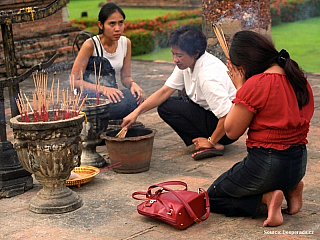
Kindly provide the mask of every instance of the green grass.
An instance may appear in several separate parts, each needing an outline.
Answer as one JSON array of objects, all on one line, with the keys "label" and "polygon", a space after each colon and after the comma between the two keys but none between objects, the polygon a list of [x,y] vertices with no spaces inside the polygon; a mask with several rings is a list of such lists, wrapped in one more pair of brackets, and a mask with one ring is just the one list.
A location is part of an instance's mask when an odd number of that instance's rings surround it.
[{"label": "green grass", "polygon": [[[311,73],[319,73],[320,71],[320,26],[320,17],[319,17],[296,22],[283,24],[281,25],[272,27],[272,38],[277,50],[286,49],[289,53],[291,58],[297,62],[304,71]],[[161,49],[156,49],[153,53],[137,56],[131,57],[134,59],[151,60],[155,60],[172,61],[171,53],[169,48],[163,48]]]},{"label": "green grass", "polygon": [[132,56],[132,59],[147,60],[156,60],[169,61],[173,61],[172,55],[169,47],[165,48],[157,48],[152,52],[147,54],[135,56]]},{"label": "green grass", "polygon": [[[272,27],[272,37],[276,47],[279,51],[283,48],[287,50],[292,58],[299,64],[304,71],[313,73],[320,72],[320,57],[319,59],[320,51],[320,17],[310,19],[297,22],[283,24],[281,25]],[[97,17],[100,9],[99,4],[106,1],[100,0],[70,0],[68,7],[70,16],[69,19],[75,18],[79,19],[84,9],[88,12],[88,17],[91,18]],[[165,14],[169,12],[179,11],[180,10],[157,9],[123,8],[126,15],[126,19],[131,21],[139,18],[145,20],[154,18]],[[153,53],[132,57],[133,59],[152,60],[172,61],[171,53],[169,48],[162,48],[160,49],[156,49]]]},{"label": "green grass", "polygon": [[[88,16],[88,18],[97,18],[100,10],[99,4],[101,3],[105,3],[105,1],[101,0],[70,0],[70,3],[67,4],[69,12],[69,20],[73,19],[80,19],[81,17],[81,13],[85,11],[87,12]],[[138,18],[143,20],[152,19],[158,16],[160,16],[164,15],[169,12],[175,12],[182,11],[179,9],[169,9],[171,10],[160,8],[148,8],[144,9],[138,8],[122,8],[126,16],[126,20],[130,21],[138,19]]]},{"label": "green grass", "polygon": [[320,43],[320,17],[319,17],[296,22],[283,24],[278,26],[272,27],[272,37],[275,44],[277,50],[286,49],[289,53],[291,58],[297,62],[304,71],[314,73],[320,73]]}]

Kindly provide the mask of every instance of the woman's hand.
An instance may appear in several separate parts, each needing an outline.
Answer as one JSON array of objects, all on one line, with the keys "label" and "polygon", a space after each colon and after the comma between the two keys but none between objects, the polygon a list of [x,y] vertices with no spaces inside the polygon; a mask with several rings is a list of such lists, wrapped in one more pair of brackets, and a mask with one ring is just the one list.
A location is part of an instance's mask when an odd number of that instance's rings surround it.
[{"label": "woman's hand", "polygon": [[123,118],[123,121],[121,125],[121,128],[124,128],[128,130],[133,123],[135,123],[136,120],[138,116],[139,115],[135,113],[135,111],[131,112],[130,114]]},{"label": "woman's hand", "polygon": [[245,83],[246,79],[242,68],[236,66],[232,64],[230,60],[227,60],[227,64],[226,65],[229,71],[227,72],[229,76],[237,90],[242,87],[243,84]]},{"label": "woman's hand", "polygon": [[137,100],[137,104],[140,105],[143,101],[144,103],[144,101],[146,97],[144,92],[139,86],[136,82],[132,81],[131,84],[130,90],[132,94],[136,99]]},{"label": "woman's hand", "polygon": [[100,92],[109,99],[110,102],[116,103],[121,101],[121,98],[124,98],[123,93],[118,89],[109,87],[101,86],[99,87],[101,88]]}]

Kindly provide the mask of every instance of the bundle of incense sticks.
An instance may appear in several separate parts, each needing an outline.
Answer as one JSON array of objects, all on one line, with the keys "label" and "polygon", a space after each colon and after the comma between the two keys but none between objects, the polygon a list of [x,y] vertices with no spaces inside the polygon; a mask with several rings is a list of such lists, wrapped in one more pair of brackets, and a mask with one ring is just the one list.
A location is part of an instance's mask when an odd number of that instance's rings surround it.
[{"label": "bundle of incense sticks", "polygon": [[122,128],[116,135],[115,137],[121,138],[125,138],[126,135],[128,130],[124,128]]},{"label": "bundle of incense sticks", "polygon": [[96,89],[96,105],[99,105],[100,103],[100,99],[99,101],[100,95],[100,86],[101,70],[101,61],[100,63],[98,77],[97,79],[96,72],[96,63],[94,62],[95,77]]},{"label": "bundle of incense sticks", "polygon": [[226,57],[229,59],[229,51],[228,46],[226,41],[225,36],[222,29],[221,24],[213,24],[213,29],[216,35],[220,45],[221,46]]},{"label": "bundle of incense sticks", "polygon": [[[70,75],[70,82],[71,92],[69,97],[69,89],[63,89],[61,95],[59,87],[60,81],[59,77],[57,81],[56,98],[56,102],[54,95],[54,86],[55,82],[56,74],[54,74],[50,91],[47,91],[48,77],[48,72],[43,71],[33,74],[34,85],[35,87],[35,91],[32,95],[33,109],[27,96],[20,91],[16,100],[17,105],[23,122],[47,122],[51,120],[54,121],[68,119],[77,116],[80,112],[87,98],[87,96],[81,99],[82,91],[78,95],[74,88],[74,77]],[[29,108],[33,115],[33,120],[29,118]],[[49,118],[49,111],[52,111],[53,116],[52,119]],[[63,100],[61,102],[60,96]]]}]

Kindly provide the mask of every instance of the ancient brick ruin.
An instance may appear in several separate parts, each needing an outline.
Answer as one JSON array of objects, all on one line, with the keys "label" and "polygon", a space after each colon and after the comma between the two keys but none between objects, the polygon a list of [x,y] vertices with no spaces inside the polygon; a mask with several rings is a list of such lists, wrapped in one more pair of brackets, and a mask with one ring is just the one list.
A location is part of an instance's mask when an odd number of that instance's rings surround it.
[{"label": "ancient brick ruin", "polygon": [[236,1],[226,0],[203,0],[203,21],[202,23],[203,29],[208,39],[208,51],[225,61],[226,58],[218,42],[212,27],[212,23],[221,24],[226,39],[229,45],[232,38],[235,33],[241,30],[252,30],[267,35],[271,36],[270,0],[261,1],[247,0],[240,0]]},{"label": "ancient brick ruin", "polygon": [[[55,53],[60,52],[63,56],[56,60],[59,61],[68,60],[73,58],[72,53],[72,44],[75,36],[79,29],[72,26],[68,19],[68,10],[66,6],[63,9],[52,15],[46,18],[45,18],[31,22],[19,24],[12,24],[12,28],[15,46],[15,53],[18,71],[19,74],[24,72],[27,69],[35,65],[49,60]],[[53,0],[17,0],[13,1],[9,0],[0,0],[0,10],[7,12],[11,11],[18,12],[21,8],[34,7],[43,8],[50,4]],[[6,75],[2,36],[0,36],[0,78],[5,77]]]}]

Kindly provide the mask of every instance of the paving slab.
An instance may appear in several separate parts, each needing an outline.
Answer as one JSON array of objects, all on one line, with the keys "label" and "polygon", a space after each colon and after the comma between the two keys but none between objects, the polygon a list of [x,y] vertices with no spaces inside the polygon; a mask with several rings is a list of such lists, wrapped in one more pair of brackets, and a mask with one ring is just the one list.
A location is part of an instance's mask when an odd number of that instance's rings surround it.
[{"label": "paving slab", "polygon": [[[266,218],[266,211],[262,211],[255,219],[248,217],[225,217],[224,215],[211,213],[206,221],[196,224],[184,230],[178,230],[171,226],[153,219],[147,218],[138,214],[136,208],[140,201],[132,199],[131,194],[135,191],[144,191],[152,184],[172,180],[186,181],[190,190],[196,191],[198,187],[208,188],[215,178],[228,169],[235,163],[243,159],[246,154],[245,140],[246,136],[242,136],[237,142],[227,146],[224,156],[210,158],[195,162],[190,156],[194,149],[186,146],[176,133],[165,123],[161,120],[155,109],[143,114],[138,119],[147,127],[153,128],[158,131],[155,137],[150,168],[147,172],[131,174],[125,174],[117,173],[112,170],[102,171],[91,182],[70,188],[80,195],[84,203],[82,207],[72,212],[61,214],[37,214],[28,210],[29,201],[41,189],[41,185],[35,180],[33,188],[23,194],[13,197],[0,199],[0,239],[65,239],[72,240],[84,239],[88,240],[103,239],[236,239],[320,239],[320,157],[319,137],[320,133],[320,74],[308,74],[315,96],[315,113],[311,123],[309,136],[307,173],[304,178],[305,186],[303,197],[304,204],[300,212],[294,215],[284,215],[284,222],[280,227],[266,228],[261,225]],[[134,60],[132,64],[132,76],[143,88],[148,96],[161,87],[174,68],[174,64],[166,62],[139,61]],[[33,81],[29,79],[20,84],[20,89],[26,92],[33,92]],[[9,126],[10,110],[6,100],[6,112],[8,140],[13,141],[12,131]],[[60,78],[67,87],[70,69],[61,71]],[[107,158],[106,146],[98,146],[97,151]]]}]

